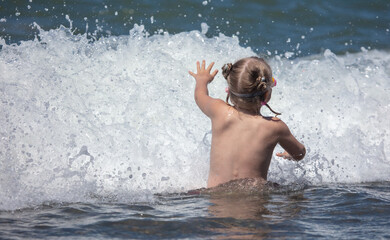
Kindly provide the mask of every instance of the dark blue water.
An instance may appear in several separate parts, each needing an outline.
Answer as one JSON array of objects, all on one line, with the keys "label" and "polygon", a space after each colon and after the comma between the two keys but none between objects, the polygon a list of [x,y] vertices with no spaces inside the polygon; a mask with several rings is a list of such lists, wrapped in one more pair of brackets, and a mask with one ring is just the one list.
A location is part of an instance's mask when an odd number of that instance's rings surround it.
[{"label": "dark blue water", "polygon": [[[389,193],[390,117],[390,3],[386,1],[330,1],[324,2],[302,1],[166,1],[76,1],[0,0],[0,239],[51,239],[55,238],[88,239],[114,238],[123,239],[203,239],[226,238],[305,239],[328,238],[345,239],[390,238],[390,197]],[[187,74],[197,60],[215,61],[218,69],[224,64],[249,55],[265,56],[278,80],[278,86],[273,90],[272,107],[283,113],[282,117],[297,138],[306,144],[308,152],[303,162],[293,163],[273,157],[268,180],[282,184],[281,188],[250,195],[227,194],[194,196],[174,193],[205,187],[208,171],[210,144],[210,122],[197,108],[193,99],[194,82]],[[218,75],[210,87],[210,95],[224,99],[226,82]]]},{"label": "dark blue water", "polygon": [[92,204],[82,203],[47,203],[33,208],[0,213],[0,233],[3,239],[36,238],[52,239],[58,237],[62,238],[93,239],[99,238],[134,239],[210,239],[218,238],[239,239],[253,238],[258,239],[287,239],[318,238],[347,239],[386,238],[390,237],[388,217],[390,213],[390,206],[389,183],[368,183],[364,184],[319,186],[298,190],[286,189],[282,191],[246,196],[197,196],[175,195],[156,197],[154,204],[146,203],[125,204],[105,202]]},{"label": "dark blue water", "polygon": [[69,26],[66,15],[72,20],[75,33],[83,33],[87,31],[92,35],[100,36],[115,35],[127,35],[134,24],[143,24],[151,34],[163,30],[172,34],[200,29],[201,22],[207,23],[211,27],[206,35],[210,37],[222,34],[229,36],[237,35],[242,45],[251,47],[258,53],[283,53],[288,51],[296,53],[298,56],[316,54],[328,49],[336,53],[359,52],[362,47],[369,49],[390,49],[390,4],[387,0],[365,1],[332,1],[328,2],[296,1],[249,1],[243,2],[231,0],[205,1],[192,1],[188,0],[176,2],[168,1],[134,1],[130,2],[121,0],[106,1],[100,0],[88,0],[78,1],[54,0],[49,2],[40,0],[22,2],[14,0],[2,0],[0,4],[0,17],[4,19],[0,24],[0,36],[11,42],[18,42],[22,40],[33,39],[38,31],[31,25],[34,21],[45,30],[57,28],[61,25]]}]

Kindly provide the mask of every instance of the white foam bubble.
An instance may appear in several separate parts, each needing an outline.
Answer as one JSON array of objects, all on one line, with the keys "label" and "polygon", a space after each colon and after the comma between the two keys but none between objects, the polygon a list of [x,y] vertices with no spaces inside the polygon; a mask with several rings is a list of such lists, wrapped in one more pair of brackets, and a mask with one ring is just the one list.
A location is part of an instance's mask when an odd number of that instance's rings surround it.
[{"label": "white foam bubble", "polygon": [[[0,65],[0,123],[2,127],[0,131],[0,209],[14,209],[50,201],[94,201],[103,197],[114,197],[118,200],[129,201],[148,200],[153,193],[165,191],[181,191],[205,186],[208,172],[210,122],[197,107],[193,99],[194,81],[188,74],[188,70],[194,71],[196,60],[215,61],[218,68],[225,63],[256,54],[251,49],[240,47],[237,37],[221,36],[206,38],[207,25],[203,24],[202,31],[183,32],[173,35],[166,33],[150,36],[142,26],[135,25],[127,36],[101,38],[92,42],[84,35],[74,35],[71,30],[64,27],[47,31],[40,29],[39,39],[23,42],[19,45],[8,45],[1,38]],[[389,58],[387,52],[371,51],[339,57],[327,50],[323,55],[291,60],[275,58],[269,60],[278,81],[271,104],[275,109],[283,112],[282,118],[298,138],[304,141],[308,149],[307,158],[298,165],[274,158],[270,170],[270,180],[286,183],[302,179],[315,183],[344,181],[351,182],[388,180],[389,130]],[[209,87],[211,96],[225,99],[225,81],[220,73]]]}]

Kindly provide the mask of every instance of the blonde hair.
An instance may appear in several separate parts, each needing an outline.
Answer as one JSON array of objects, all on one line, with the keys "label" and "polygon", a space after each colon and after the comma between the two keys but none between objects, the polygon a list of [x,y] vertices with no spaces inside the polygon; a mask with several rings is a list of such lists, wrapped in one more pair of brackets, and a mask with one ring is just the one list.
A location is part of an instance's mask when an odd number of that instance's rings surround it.
[{"label": "blonde hair", "polygon": [[265,101],[266,92],[271,90],[273,82],[272,79],[272,71],[270,67],[264,59],[256,57],[248,57],[237,61],[233,64],[229,63],[224,65],[222,68],[222,73],[228,84],[229,90],[226,100],[226,102],[231,101],[234,107],[236,107],[250,111],[256,109],[261,116],[260,109],[262,105],[267,106],[275,115],[282,115],[279,113],[274,111]]}]

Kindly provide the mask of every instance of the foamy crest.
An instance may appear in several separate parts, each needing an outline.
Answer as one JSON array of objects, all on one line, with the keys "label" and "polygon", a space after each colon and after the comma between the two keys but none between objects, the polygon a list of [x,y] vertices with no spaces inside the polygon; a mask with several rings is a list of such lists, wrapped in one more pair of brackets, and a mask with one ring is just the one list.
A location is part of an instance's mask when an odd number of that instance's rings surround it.
[{"label": "foamy crest", "polygon": [[[153,192],[180,191],[206,186],[210,143],[210,122],[197,107],[193,99],[194,81],[188,74],[188,70],[195,70],[195,61],[204,59],[216,62],[216,68],[243,57],[254,55],[251,49],[240,47],[237,37],[222,36],[206,38],[207,26],[202,25],[202,31],[185,32],[173,35],[165,33],[150,36],[141,26],[135,25],[127,36],[107,37],[92,42],[84,35],[75,35],[66,27],[47,31],[40,29],[39,38],[16,45],[8,45],[1,38],[0,65],[0,125],[0,209],[14,209],[49,202],[97,201],[106,198],[122,201],[151,201]],[[339,57],[326,50],[325,55],[304,59],[288,60],[277,57],[269,60],[278,81],[271,103],[272,107],[283,112],[282,118],[291,128],[296,137],[303,140],[308,149],[307,158],[298,164],[274,158],[270,171],[270,180],[286,183],[301,179],[316,183],[345,181],[354,182],[380,180],[388,180],[389,128],[389,70],[390,59],[385,52],[373,51]],[[224,99],[225,79],[219,74],[210,86],[210,95]]]}]

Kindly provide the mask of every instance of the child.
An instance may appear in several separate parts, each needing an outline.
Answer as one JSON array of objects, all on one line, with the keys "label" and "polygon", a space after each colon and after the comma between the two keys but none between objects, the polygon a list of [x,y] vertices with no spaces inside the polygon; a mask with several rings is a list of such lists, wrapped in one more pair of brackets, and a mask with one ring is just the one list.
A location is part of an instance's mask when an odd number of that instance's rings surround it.
[{"label": "child", "polygon": [[[256,183],[266,183],[268,170],[275,145],[279,144],[285,149],[285,153],[276,153],[277,156],[298,161],[304,158],[306,152],[305,147],[293,136],[285,123],[277,117],[263,117],[260,113],[260,108],[265,105],[277,115],[281,115],[273,110],[267,104],[271,97],[272,89],[276,84],[270,67],[263,59],[256,57],[248,57],[240,60],[233,64],[225,64],[222,73],[228,84],[226,104],[223,100],[213,98],[208,95],[207,83],[211,83],[219,70],[211,72],[214,62],[206,68],[204,59],[201,66],[197,61],[197,73],[189,72],[196,80],[195,95],[195,100],[199,108],[212,120],[212,139],[210,157],[210,168],[207,188],[211,188],[230,181],[240,179],[254,179]],[[229,97],[233,105],[228,104]]]}]

